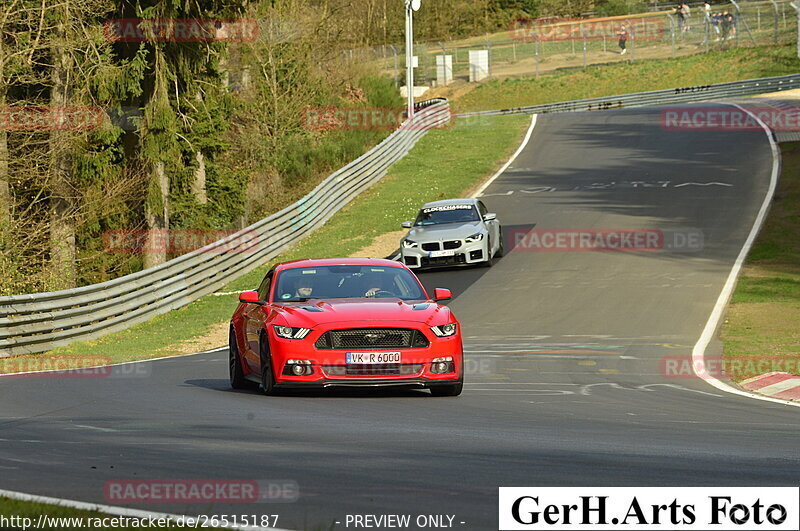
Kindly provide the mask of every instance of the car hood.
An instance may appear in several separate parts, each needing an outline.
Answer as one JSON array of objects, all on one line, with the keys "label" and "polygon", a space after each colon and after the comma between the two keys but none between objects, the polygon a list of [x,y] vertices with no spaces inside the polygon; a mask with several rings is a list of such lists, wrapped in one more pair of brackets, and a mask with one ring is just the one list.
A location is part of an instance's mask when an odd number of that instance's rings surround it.
[{"label": "car hood", "polygon": [[433,225],[425,227],[416,227],[411,229],[405,238],[413,241],[438,240],[463,239],[479,232],[486,232],[486,230],[480,221],[466,223],[457,223],[437,225]]},{"label": "car hood", "polygon": [[320,300],[314,299],[301,303],[284,303],[275,305],[275,310],[283,315],[288,325],[309,328],[316,325],[340,322],[351,322],[378,323],[384,321],[407,321],[433,326],[453,322],[449,308],[433,302],[405,301],[396,298],[378,299],[361,299],[332,299]]}]

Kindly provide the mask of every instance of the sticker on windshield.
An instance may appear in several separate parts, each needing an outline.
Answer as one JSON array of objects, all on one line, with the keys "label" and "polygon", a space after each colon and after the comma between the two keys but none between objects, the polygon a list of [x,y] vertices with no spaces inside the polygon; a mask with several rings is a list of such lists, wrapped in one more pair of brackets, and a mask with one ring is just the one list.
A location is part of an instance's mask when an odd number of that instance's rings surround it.
[{"label": "sticker on windshield", "polygon": [[280,297],[283,299],[287,299],[291,298],[291,294],[289,293],[285,293]]},{"label": "sticker on windshield", "polygon": [[473,207],[473,205],[467,204],[458,204],[454,205],[448,205],[433,207],[426,208],[422,209],[422,213],[427,214],[433,212],[440,212],[458,210],[471,210]]},{"label": "sticker on windshield", "polygon": [[316,274],[317,271],[315,270],[302,270],[302,274],[304,275],[309,274]]}]

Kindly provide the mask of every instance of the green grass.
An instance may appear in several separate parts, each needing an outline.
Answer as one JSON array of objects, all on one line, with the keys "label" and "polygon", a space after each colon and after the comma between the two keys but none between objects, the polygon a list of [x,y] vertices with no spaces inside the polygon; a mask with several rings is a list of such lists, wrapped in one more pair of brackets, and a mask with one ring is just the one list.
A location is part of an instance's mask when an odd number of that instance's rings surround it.
[{"label": "green grass", "polygon": [[795,46],[786,45],[775,47],[732,48],[728,50],[678,58],[591,66],[584,70],[559,72],[555,74],[536,78],[508,79],[483,83],[455,102],[460,112],[506,108],[635,92],[727,82],[744,79],[791,74],[800,71],[800,65]]},{"label": "green grass", "polygon": [[[63,520],[59,522],[49,521],[50,525],[41,527],[41,529],[73,529],[90,527],[89,522],[95,523],[111,523],[110,520],[98,522],[93,519],[115,518],[112,516],[98,512],[73,509],[68,507],[23,501],[0,497],[0,515],[8,519],[18,517],[6,523],[13,524],[3,529],[23,529],[26,525],[28,529],[33,529],[41,514],[51,518],[74,518],[83,520],[83,525],[74,520],[70,524]],[[132,524],[120,526],[91,526],[97,529],[110,529],[114,530],[127,529],[144,529],[144,526]],[[187,529],[190,527],[183,527],[175,525],[161,527],[157,529]],[[62,525],[56,526],[56,522]],[[48,523],[43,520],[43,524]]]},{"label": "green grass", "polygon": [[[323,227],[271,263],[306,258],[347,256],[369,245],[377,235],[399,230],[401,221],[412,218],[421,204],[427,201],[460,196],[492,173],[517,147],[530,118],[526,116],[507,116],[457,122],[458,126],[429,132],[405,158],[393,166],[384,179],[337,214]],[[187,306],[128,329],[93,341],[80,342],[32,357],[40,360],[42,356],[61,356],[79,363],[82,359],[102,357],[113,363],[177,354],[176,344],[206,333],[211,327],[228,321],[237,303],[236,295],[207,296]],[[221,291],[237,291],[256,288],[270,265],[266,265],[233,282]],[[21,357],[0,364],[0,372],[13,372]]]},{"label": "green grass", "polygon": [[733,379],[738,381],[777,369],[799,375],[800,359],[800,143],[783,145],[782,175],[769,216],[750,254],[731,301],[721,332],[725,356],[728,361],[758,361],[765,358],[771,362],[759,369],[750,364],[741,364],[746,369],[732,374]]}]

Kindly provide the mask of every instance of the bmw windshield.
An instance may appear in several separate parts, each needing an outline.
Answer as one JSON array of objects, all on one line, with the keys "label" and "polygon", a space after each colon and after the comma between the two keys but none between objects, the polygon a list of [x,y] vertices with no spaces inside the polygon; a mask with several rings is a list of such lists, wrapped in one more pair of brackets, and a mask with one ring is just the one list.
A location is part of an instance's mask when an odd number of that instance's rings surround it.
[{"label": "bmw windshield", "polygon": [[470,204],[456,204],[452,205],[435,206],[421,209],[413,225],[418,227],[435,225],[453,223],[475,222],[480,220],[478,213],[474,206]]},{"label": "bmw windshield", "polygon": [[273,296],[275,302],[301,302],[313,299],[358,298],[398,298],[402,300],[427,300],[426,296],[415,276],[405,269],[397,267],[378,267],[355,265],[330,266],[286,269],[278,275],[276,287]]}]

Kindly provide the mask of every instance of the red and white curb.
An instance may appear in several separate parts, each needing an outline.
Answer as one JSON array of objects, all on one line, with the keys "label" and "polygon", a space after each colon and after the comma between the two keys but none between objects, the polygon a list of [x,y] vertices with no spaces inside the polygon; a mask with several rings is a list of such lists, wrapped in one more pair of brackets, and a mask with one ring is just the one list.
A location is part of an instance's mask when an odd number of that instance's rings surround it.
[{"label": "red and white curb", "polygon": [[800,401],[800,377],[783,372],[771,372],[745,380],[739,383],[745,389],[770,397],[785,400]]}]

